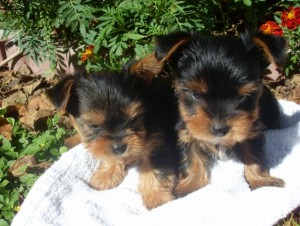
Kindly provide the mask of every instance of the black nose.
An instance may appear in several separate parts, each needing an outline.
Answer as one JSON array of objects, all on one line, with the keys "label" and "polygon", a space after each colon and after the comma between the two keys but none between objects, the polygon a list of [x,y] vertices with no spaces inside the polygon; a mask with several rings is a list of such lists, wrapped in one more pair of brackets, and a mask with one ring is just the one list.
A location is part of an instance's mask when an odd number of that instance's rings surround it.
[{"label": "black nose", "polygon": [[216,124],[211,127],[211,131],[214,136],[221,137],[227,134],[229,130],[229,126],[225,125],[220,125]]},{"label": "black nose", "polygon": [[128,145],[124,144],[115,143],[112,145],[112,149],[114,153],[114,154],[119,155],[123,154],[126,150],[127,146]]}]

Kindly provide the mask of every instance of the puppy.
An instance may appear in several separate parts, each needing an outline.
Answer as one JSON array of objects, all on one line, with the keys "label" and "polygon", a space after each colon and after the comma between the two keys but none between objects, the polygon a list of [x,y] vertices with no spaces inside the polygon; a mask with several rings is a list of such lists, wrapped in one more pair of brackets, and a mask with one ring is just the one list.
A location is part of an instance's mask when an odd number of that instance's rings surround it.
[{"label": "puppy", "polygon": [[[152,75],[147,79],[152,67],[148,64],[156,58],[152,56],[126,67],[121,71],[101,72],[92,74],[66,77],[47,92],[49,97],[58,110],[69,113],[75,127],[81,137],[81,141],[92,155],[101,161],[99,168],[92,176],[89,182],[90,186],[98,190],[110,189],[119,185],[124,179],[130,167],[137,166],[140,174],[140,183],[138,189],[142,196],[144,204],[149,210],[174,199],[173,191],[175,183],[175,177],[176,171],[174,153],[176,149],[176,133],[173,128],[178,116],[170,117],[168,110],[176,111],[177,107],[172,88],[163,88],[163,82],[152,81]],[[159,66],[154,62],[153,67]]]},{"label": "puppy", "polygon": [[208,184],[210,176],[210,168],[216,159],[226,159],[234,153],[240,158],[245,165],[244,171],[246,180],[252,190],[263,186],[284,186],[284,181],[278,178],[270,176],[267,169],[262,165],[263,159],[264,137],[262,131],[266,129],[276,129],[279,125],[279,108],[275,99],[262,82],[263,73],[270,63],[282,67],[286,54],[286,43],[283,37],[247,32],[238,37],[220,36],[205,36],[197,32],[182,32],[172,33],[158,37],[155,53],[158,62],[167,62],[175,76],[175,87],[178,98],[180,117],[177,128],[179,138],[178,147],[180,154],[179,179],[175,190],[178,196],[183,196]]}]

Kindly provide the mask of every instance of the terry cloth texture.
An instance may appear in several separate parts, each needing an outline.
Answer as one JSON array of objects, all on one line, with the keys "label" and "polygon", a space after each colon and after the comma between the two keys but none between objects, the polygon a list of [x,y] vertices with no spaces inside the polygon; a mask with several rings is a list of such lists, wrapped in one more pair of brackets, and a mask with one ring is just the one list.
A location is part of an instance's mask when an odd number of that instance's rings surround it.
[{"label": "terry cloth texture", "polygon": [[274,224],[300,205],[300,105],[286,101],[279,101],[282,109],[281,121],[285,128],[278,130],[266,131],[266,148],[265,163],[271,167],[271,175],[284,179],[286,183],[285,188],[271,187],[264,187],[251,191],[244,177],[243,170],[243,164],[235,160],[221,161],[217,162],[212,171],[211,183],[207,186],[184,197],[173,201],[149,211],[143,206],[141,197],[137,190],[139,178],[136,168],[131,169],[122,184],[116,188],[104,191],[97,191],[87,186],[91,174],[101,162],[96,162],[82,145],[77,146],[61,156],[59,160],[39,178],[32,188],[13,221],[12,226],[67,226],[132,225],[146,225],[177,226],[187,225],[191,226],[196,225],[214,226],[218,225],[233,226],[237,225],[250,226],[266,226]]}]

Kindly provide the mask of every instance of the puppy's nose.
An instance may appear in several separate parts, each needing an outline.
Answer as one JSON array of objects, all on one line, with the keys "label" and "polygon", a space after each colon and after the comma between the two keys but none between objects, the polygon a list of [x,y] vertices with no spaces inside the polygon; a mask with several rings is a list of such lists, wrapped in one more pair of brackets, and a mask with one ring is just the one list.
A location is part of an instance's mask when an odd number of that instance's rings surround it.
[{"label": "puppy's nose", "polygon": [[211,131],[214,136],[220,137],[225,136],[228,132],[229,130],[229,126],[225,125],[215,124],[211,127]]},{"label": "puppy's nose", "polygon": [[123,154],[126,150],[127,149],[127,145],[126,144],[114,143],[112,146],[112,150],[114,154],[119,155]]}]

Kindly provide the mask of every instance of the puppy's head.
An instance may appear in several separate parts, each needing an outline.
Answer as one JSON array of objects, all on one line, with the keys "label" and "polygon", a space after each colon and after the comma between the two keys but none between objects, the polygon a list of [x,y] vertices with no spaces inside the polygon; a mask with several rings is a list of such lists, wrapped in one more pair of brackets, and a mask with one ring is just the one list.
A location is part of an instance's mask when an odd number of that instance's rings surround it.
[{"label": "puppy's head", "polygon": [[64,79],[48,91],[48,95],[58,110],[69,113],[73,119],[74,127],[78,130],[83,142],[95,157],[108,158],[134,158],[140,156],[140,152],[144,149],[146,132],[144,126],[144,108],[142,102],[142,93],[143,81],[137,77],[133,76],[124,76],[120,73],[114,72],[105,72],[101,73],[86,75],[68,77]]},{"label": "puppy's head", "polygon": [[278,66],[282,66],[285,56],[285,41],[281,37],[261,34],[257,33],[252,34],[246,33],[239,37],[220,36],[206,37],[194,32],[179,32],[159,37],[155,54],[158,60],[163,60],[168,62],[175,73],[176,79],[176,90],[178,94],[180,114],[190,133],[194,138],[216,145],[221,145],[229,148],[238,143],[255,136],[258,128],[256,128],[259,115],[259,99],[263,90],[262,76],[264,71],[271,62]]}]

